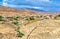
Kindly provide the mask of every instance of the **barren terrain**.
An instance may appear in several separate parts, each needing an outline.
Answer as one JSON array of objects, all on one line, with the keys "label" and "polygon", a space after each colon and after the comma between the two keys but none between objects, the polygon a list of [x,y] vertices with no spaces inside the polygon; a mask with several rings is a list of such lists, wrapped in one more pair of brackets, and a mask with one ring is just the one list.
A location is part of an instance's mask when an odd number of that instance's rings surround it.
[{"label": "barren terrain", "polygon": [[31,10],[23,9],[25,10],[17,10],[12,8],[1,6],[0,7],[0,39],[60,39],[60,12],[39,12]]}]

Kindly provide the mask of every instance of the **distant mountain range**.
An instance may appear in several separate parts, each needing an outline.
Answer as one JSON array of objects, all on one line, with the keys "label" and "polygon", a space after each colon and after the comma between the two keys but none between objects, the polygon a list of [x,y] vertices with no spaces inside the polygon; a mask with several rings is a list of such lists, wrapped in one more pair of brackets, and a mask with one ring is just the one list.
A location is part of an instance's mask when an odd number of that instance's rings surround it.
[{"label": "distant mountain range", "polygon": [[16,7],[12,7],[18,10],[22,10],[26,9],[31,10],[42,12],[47,12],[44,10],[32,8],[26,8]]},{"label": "distant mountain range", "polygon": [[27,9],[36,11],[45,12],[47,11],[44,10],[37,9],[31,8],[27,8]]}]

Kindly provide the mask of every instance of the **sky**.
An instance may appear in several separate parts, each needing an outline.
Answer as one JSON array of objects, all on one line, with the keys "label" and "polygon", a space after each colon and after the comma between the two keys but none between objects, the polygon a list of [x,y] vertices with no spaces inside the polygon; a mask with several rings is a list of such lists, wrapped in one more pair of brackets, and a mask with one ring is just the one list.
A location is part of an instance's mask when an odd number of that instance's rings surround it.
[{"label": "sky", "polygon": [[48,11],[55,12],[59,11],[60,13],[60,0],[0,0],[0,5],[5,6],[7,6],[17,8],[32,8],[41,10]]}]

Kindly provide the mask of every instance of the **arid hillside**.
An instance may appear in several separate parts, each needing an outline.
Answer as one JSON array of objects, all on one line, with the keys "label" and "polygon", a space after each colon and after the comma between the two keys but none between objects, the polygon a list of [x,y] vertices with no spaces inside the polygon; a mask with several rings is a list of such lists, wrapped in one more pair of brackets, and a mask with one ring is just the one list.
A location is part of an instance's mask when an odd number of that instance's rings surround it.
[{"label": "arid hillside", "polygon": [[17,10],[12,8],[1,6],[0,7],[0,39],[60,39],[60,12],[40,12],[32,10],[25,9],[23,10]]}]

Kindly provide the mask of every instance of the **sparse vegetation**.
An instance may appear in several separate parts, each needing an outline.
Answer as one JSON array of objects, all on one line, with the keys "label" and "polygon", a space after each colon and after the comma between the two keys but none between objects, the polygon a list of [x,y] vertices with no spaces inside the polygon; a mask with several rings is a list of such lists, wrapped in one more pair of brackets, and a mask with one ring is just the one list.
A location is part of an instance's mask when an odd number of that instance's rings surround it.
[{"label": "sparse vegetation", "polygon": [[18,20],[19,16],[15,16],[17,17],[14,17],[15,22],[12,22],[13,24],[17,26],[17,30],[16,31],[18,32],[17,37],[23,37],[24,35],[21,31],[20,33],[20,29]]},{"label": "sparse vegetation", "polygon": [[44,19],[48,19],[48,17],[44,16]]},{"label": "sparse vegetation", "polygon": [[33,16],[28,19],[30,20],[35,20],[35,18]]},{"label": "sparse vegetation", "polygon": [[16,30],[18,32],[17,37],[23,37],[25,35],[20,31],[20,27],[18,26]]},{"label": "sparse vegetation", "polygon": [[9,20],[12,21],[13,19],[13,17],[5,17]]},{"label": "sparse vegetation", "polygon": [[57,15],[53,18],[59,20],[60,18],[60,14]]},{"label": "sparse vegetation", "polygon": [[[13,17],[5,17],[10,21],[12,21],[12,24],[16,25],[17,27],[16,31],[18,32],[17,37],[21,37],[25,35],[21,32],[20,31],[19,23],[18,20],[19,16],[15,16]],[[16,20],[14,22],[11,20]]]},{"label": "sparse vegetation", "polygon": [[12,20],[18,20],[19,16],[14,16],[16,17],[6,17],[7,19]]},{"label": "sparse vegetation", "polygon": [[0,21],[4,21],[3,18],[5,17],[1,16],[0,17]]},{"label": "sparse vegetation", "polygon": [[31,20],[29,21],[34,20],[36,19],[32,16],[33,17],[26,17],[25,21],[26,20]]},{"label": "sparse vegetation", "polygon": [[5,18],[2,16],[0,16],[0,19]]},{"label": "sparse vegetation", "polygon": [[60,17],[60,14],[56,15],[59,17]]},{"label": "sparse vegetation", "polygon": [[19,22],[15,21],[17,22],[11,22],[15,25],[18,26],[19,24]]},{"label": "sparse vegetation", "polygon": [[20,32],[18,32],[17,36],[20,37],[24,36],[24,34]]},{"label": "sparse vegetation", "polygon": [[19,16],[15,16],[17,17],[14,17],[14,20],[18,20]]},{"label": "sparse vegetation", "polygon": [[[16,32],[18,33],[17,36],[18,37],[23,37],[24,35],[25,34],[20,31],[20,27],[19,20],[17,20],[21,17],[17,16],[13,16],[11,17],[6,17],[8,20],[8,21],[12,21],[12,23],[10,23],[16,25]],[[42,18],[42,16],[32,16],[28,17],[27,16],[23,17],[22,21],[24,19],[25,20],[32,21],[37,19]],[[0,16],[0,21],[4,21],[1,19],[5,18],[2,16]],[[47,16],[43,16],[43,20],[44,19],[48,19]],[[60,15],[58,15],[54,18],[57,19],[57,17],[60,17]],[[51,17],[51,16],[50,15],[50,17]],[[13,22],[13,20],[14,20],[14,21]]]},{"label": "sparse vegetation", "polygon": [[[0,31],[1,35],[0,33],[0,39],[60,39],[59,36],[60,38],[60,12],[38,12],[38,11],[23,9],[25,10],[18,10],[14,9],[7,7],[9,8],[2,6],[4,7],[0,7]],[[43,17],[46,16],[45,18]],[[6,18],[6,16],[7,16],[7,17]],[[32,18],[32,16],[33,16],[33,17]],[[47,18],[48,18],[48,19],[47,20]],[[54,18],[55,18],[55,19],[54,20]]]}]

